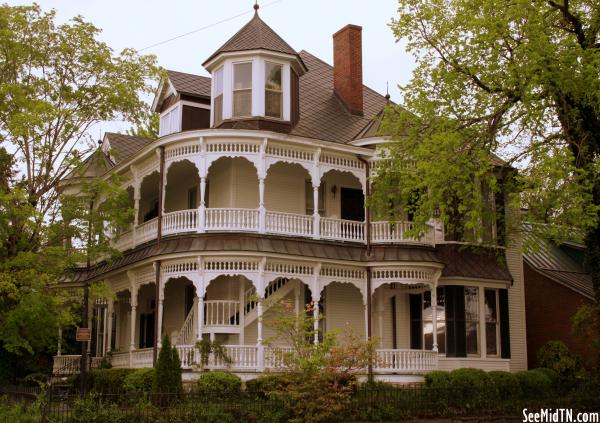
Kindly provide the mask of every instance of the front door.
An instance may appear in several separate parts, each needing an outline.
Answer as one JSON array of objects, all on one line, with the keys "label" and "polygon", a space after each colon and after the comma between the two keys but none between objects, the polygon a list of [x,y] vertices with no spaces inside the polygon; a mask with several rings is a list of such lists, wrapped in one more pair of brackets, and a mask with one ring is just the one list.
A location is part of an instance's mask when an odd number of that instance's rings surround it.
[{"label": "front door", "polygon": [[365,218],[364,199],[364,195],[361,189],[347,188],[342,187],[340,191],[341,199],[341,218],[346,220],[359,221],[363,222]]}]

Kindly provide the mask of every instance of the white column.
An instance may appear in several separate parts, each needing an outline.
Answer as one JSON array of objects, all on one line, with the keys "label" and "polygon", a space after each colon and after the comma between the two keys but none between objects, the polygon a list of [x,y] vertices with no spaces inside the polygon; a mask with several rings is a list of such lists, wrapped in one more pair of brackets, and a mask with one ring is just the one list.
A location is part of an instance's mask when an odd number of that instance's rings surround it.
[{"label": "white column", "polygon": [[197,297],[196,305],[197,309],[196,310],[196,341],[200,341],[203,335],[204,313],[204,299],[201,295]]},{"label": "white column", "polygon": [[106,352],[111,352],[113,347],[112,344],[112,335],[113,323],[114,305],[114,301],[112,298],[108,300],[107,313],[107,329],[106,331],[107,335],[107,339],[105,344],[106,346]]},{"label": "white column", "polygon": [[365,337],[365,341],[369,341],[368,334],[368,307],[366,302],[365,301],[364,308],[364,323]]},{"label": "white column", "polygon": [[319,300],[314,298],[314,295],[313,298],[313,320],[314,340],[314,344],[318,344],[319,342]]},{"label": "white column", "polygon": [[239,344],[244,346],[245,342],[245,285],[245,281],[243,277],[238,277],[239,283],[239,324],[240,328],[239,339]]},{"label": "white column", "polygon": [[133,289],[131,293],[131,304],[130,327],[130,342],[129,351],[130,355],[129,359],[130,363],[130,367],[133,367],[133,352],[135,349],[135,332],[137,320],[137,289]]},{"label": "white column", "polygon": [[432,351],[438,352],[437,329],[437,288],[434,284],[431,289],[431,296],[432,318],[432,330],[433,342]]},{"label": "white column", "polygon": [[201,233],[205,232],[206,210],[206,203],[205,199],[206,189],[206,177],[202,176],[200,179],[200,201],[198,213],[198,224],[197,231]]},{"label": "white column", "polygon": [[259,297],[257,307],[257,347],[258,371],[262,372],[264,369],[264,356],[263,333],[263,325],[262,319],[263,313],[262,298]]},{"label": "white column", "polygon": [[313,204],[314,208],[313,213],[313,236],[316,240],[320,238],[320,227],[319,204],[319,185],[315,186],[313,183]]},{"label": "white column", "polygon": [[157,311],[157,335],[156,333],[157,344],[158,348],[161,348],[162,344],[162,336],[163,316],[164,296],[165,295],[161,293],[159,297]]},{"label": "white column", "polygon": [[61,356],[61,352],[62,346],[61,348],[62,336],[62,328],[59,327],[58,332],[58,337],[57,352],[57,356]]},{"label": "white column", "polygon": [[266,210],[264,204],[264,200],[265,178],[260,176],[259,181],[259,233],[265,233],[266,229]]},{"label": "white column", "polygon": [[140,189],[138,185],[136,184],[134,188],[134,213],[133,238],[133,245],[136,246],[137,244],[137,237],[136,235],[137,227],[139,224],[139,213],[140,193]]}]

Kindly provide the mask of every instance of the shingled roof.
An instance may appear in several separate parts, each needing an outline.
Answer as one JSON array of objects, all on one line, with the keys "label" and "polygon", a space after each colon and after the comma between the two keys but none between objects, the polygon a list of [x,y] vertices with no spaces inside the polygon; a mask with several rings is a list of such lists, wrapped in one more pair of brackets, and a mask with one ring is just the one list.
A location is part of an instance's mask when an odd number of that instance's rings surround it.
[{"label": "shingled roof", "polygon": [[167,74],[170,81],[177,92],[184,94],[210,99],[211,93],[211,78],[203,76],[180,72],[172,70],[167,70]]},{"label": "shingled roof", "polygon": [[154,140],[154,139],[117,133],[107,132],[104,137],[108,141],[109,147],[109,158],[114,165],[132,156]]},{"label": "shingled roof", "polygon": [[252,19],[226,42],[206,60],[203,64],[204,65],[220,54],[230,52],[235,52],[253,50],[265,50],[298,56],[298,53],[259,17],[258,13],[255,13]]}]

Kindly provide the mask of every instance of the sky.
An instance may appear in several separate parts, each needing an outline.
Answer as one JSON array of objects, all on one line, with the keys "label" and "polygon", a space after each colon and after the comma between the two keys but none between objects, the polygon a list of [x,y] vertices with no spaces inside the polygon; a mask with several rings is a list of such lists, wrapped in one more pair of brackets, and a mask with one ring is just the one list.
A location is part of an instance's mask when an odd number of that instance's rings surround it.
[{"label": "sky", "polygon": [[[41,0],[37,2],[45,10],[56,9],[58,22],[66,21],[79,14],[103,30],[101,37],[116,53],[127,47],[144,50],[140,53],[156,55],[161,66],[168,69],[203,75],[208,75],[200,64],[252,18],[254,0],[222,0],[218,1],[192,0]],[[401,41],[397,43],[388,25],[397,14],[397,0],[261,0],[259,12],[261,18],[297,51],[306,50],[329,63],[333,61],[332,34],[347,24],[361,25],[363,29],[363,80],[366,85],[385,95],[387,82],[393,102],[399,100],[398,84],[404,84],[409,81],[414,64],[412,56],[405,51],[405,43]],[[245,14],[159,46],[143,49],[149,46],[239,15]],[[104,124],[106,130],[123,130],[118,123]],[[26,5],[32,1],[9,1],[9,5]]]}]

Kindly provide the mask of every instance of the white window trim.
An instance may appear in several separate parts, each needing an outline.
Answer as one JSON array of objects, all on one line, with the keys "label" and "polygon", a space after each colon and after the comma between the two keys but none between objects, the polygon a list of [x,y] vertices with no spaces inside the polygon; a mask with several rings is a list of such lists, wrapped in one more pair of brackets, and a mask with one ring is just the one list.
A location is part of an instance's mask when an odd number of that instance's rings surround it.
[{"label": "white window trim", "polygon": [[[281,69],[281,73],[280,75],[281,79],[280,83],[281,87],[280,90],[267,89],[266,84],[266,76],[265,74],[264,89],[264,109],[265,117],[270,119],[283,120],[284,116],[284,111],[283,113],[284,105],[283,93],[284,91],[284,78],[283,73],[284,65],[280,63],[269,60],[264,60],[264,68],[263,73],[266,74],[267,64],[270,64],[275,66],[279,66]],[[266,116],[266,92],[269,91],[276,93],[279,93],[281,96],[280,113],[280,117]]]},{"label": "white window trim", "polygon": [[[162,112],[161,112],[159,120],[159,136],[163,136],[178,132],[181,132],[182,105],[182,101],[178,101]],[[166,115],[169,115],[169,130],[165,130],[162,125],[163,119]],[[175,120],[176,124],[174,130],[171,126],[171,120],[174,117],[170,115],[174,109],[178,108],[175,116]]]},{"label": "white window trim", "polygon": [[225,64],[215,70],[211,75],[211,93],[210,112],[211,110],[210,117],[210,123],[212,128],[215,124],[215,117],[214,113],[215,109],[214,101],[215,97],[215,82],[216,80],[215,75],[218,71],[222,71],[222,75],[223,91],[221,94],[223,99],[222,102],[222,115],[221,120],[224,120],[226,118],[225,99],[226,95],[225,94],[225,81],[226,69]]},{"label": "white window trim", "polygon": [[[255,89],[256,81],[256,60],[244,60],[236,61],[232,62],[231,67],[230,79],[231,89],[230,88],[231,96],[231,118],[247,118],[252,117],[255,113],[255,107],[258,102],[257,102],[255,97],[256,93]],[[235,91],[246,91],[249,89],[235,90],[234,86],[235,82],[235,66],[242,64],[251,64],[251,87],[250,85],[251,96],[250,115],[234,116],[234,109],[233,111],[234,103],[233,99]]]}]

